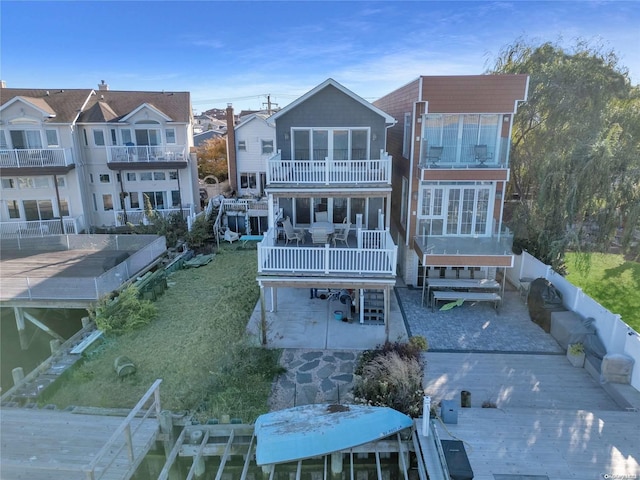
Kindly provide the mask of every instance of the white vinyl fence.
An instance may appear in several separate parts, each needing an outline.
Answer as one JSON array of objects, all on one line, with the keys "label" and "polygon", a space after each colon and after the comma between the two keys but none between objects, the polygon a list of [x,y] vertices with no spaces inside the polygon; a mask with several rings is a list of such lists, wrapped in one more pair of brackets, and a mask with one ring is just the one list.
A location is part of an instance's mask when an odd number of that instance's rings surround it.
[{"label": "white vinyl fence", "polygon": [[620,315],[611,312],[583,292],[581,288],[575,286],[551,268],[526,252],[520,255],[515,255],[514,268],[507,270],[507,279],[515,286],[520,286],[520,279],[529,278],[529,279],[544,278],[561,292],[564,306],[584,318],[593,318],[600,338],[603,342],[608,353],[618,353],[627,355],[634,359],[634,367],[632,375],[631,385],[640,391],[640,334],[623,321]]}]

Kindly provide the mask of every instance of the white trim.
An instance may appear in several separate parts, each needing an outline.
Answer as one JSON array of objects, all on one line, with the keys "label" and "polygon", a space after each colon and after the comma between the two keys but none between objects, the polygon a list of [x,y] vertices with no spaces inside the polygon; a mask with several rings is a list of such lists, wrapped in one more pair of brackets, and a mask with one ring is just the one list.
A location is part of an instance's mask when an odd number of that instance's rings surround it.
[{"label": "white trim", "polygon": [[172,121],[172,118],[168,116],[158,109],[152,105],[147,103],[144,103],[119,120],[119,123],[125,123],[134,116],[141,111],[145,109],[148,109],[160,116],[163,120],[167,121]]},{"label": "white trim", "polygon": [[365,100],[336,81],[329,77],[328,79],[271,116],[267,122],[273,125],[278,118],[296,107],[325,88],[330,85],[333,86],[343,93],[384,118],[386,123],[391,124],[395,124],[396,120],[385,112]]}]

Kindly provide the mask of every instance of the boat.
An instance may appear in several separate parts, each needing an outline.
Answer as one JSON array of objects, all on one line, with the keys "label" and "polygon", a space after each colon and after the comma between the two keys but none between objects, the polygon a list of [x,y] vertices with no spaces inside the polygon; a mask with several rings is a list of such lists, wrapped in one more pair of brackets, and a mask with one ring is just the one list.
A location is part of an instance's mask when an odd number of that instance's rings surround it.
[{"label": "boat", "polygon": [[263,465],[285,463],[329,454],[385,438],[400,431],[413,426],[413,420],[404,414],[388,407],[379,407],[363,405],[329,404],[311,404],[268,413],[260,416],[255,423],[255,432],[257,440],[256,455],[256,464]]}]

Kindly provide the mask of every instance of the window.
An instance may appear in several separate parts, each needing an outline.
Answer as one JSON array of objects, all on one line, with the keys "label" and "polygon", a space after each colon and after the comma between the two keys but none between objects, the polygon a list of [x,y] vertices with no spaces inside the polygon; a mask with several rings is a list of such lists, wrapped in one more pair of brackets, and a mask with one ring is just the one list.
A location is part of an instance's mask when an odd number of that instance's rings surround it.
[{"label": "window", "polygon": [[19,207],[17,200],[8,200],[7,202],[9,218],[11,219],[15,219],[20,218],[20,214]]},{"label": "window", "polygon": [[411,113],[404,113],[404,124],[403,147],[403,152],[402,154],[404,158],[409,159],[411,152],[412,128],[412,117]]},{"label": "window", "polygon": [[172,207],[179,207],[181,203],[181,198],[180,191],[176,190],[172,190],[171,193],[171,203]]},{"label": "window", "polygon": [[86,129],[83,129],[83,135],[84,145],[87,146],[88,146],[88,142],[87,131]]},{"label": "window", "polygon": [[139,197],[139,196],[138,192],[129,192],[129,196],[130,206],[132,208],[140,208]]},{"label": "window", "polygon": [[140,175],[140,180],[143,181],[151,181],[152,179],[152,173],[150,172],[141,172]]},{"label": "window", "polygon": [[60,199],[60,216],[68,216],[70,215],[68,201],[65,199]]},{"label": "window", "polygon": [[89,174],[90,183],[93,184],[94,182],[94,178],[92,173]]},{"label": "window", "polygon": [[61,177],[56,177],[56,183],[58,187],[65,187],[66,185],[66,180],[64,176],[59,176]]},{"label": "window", "polygon": [[96,194],[94,193],[92,194],[93,202],[93,206],[95,211],[99,210],[98,209],[97,204]]},{"label": "window", "polygon": [[255,173],[241,173],[240,176],[240,184],[241,188],[248,189],[253,189],[257,188],[257,184],[256,175]]},{"label": "window", "polygon": [[160,145],[160,129],[140,129],[136,128],[135,131],[136,144],[139,146],[151,146]]},{"label": "window", "polygon": [[127,181],[136,181],[137,177],[135,172],[127,172],[126,177]]},{"label": "window", "polygon": [[401,205],[401,212],[400,216],[401,224],[406,230],[407,224],[407,216],[409,196],[409,183],[408,178],[402,177]]},{"label": "window", "polygon": [[176,134],[175,129],[171,128],[170,129],[166,129],[166,143],[169,144],[176,144]]},{"label": "window", "polygon": [[273,153],[273,140],[261,140],[262,155],[263,154],[269,154]]},{"label": "window", "polygon": [[113,209],[113,198],[111,194],[104,194],[102,195],[103,207],[104,211],[112,211]]},{"label": "window", "polygon": [[50,200],[23,200],[23,207],[25,214],[25,219],[28,221],[49,220],[54,219],[52,201]]},{"label": "window", "polygon": [[5,133],[3,130],[0,130],[0,149],[8,149],[8,145],[6,140]]},{"label": "window", "polygon": [[104,146],[105,144],[105,140],[104,131],[102,130],[95,130],[94,128],[93,132],[94,144],[97,146]]},{"label": "window", "polygon": [[47,145],[49,147],[58,147],[59,145],[58,137],[57,132],[56,130],[46,130],[45,133],[46,133]]},{"label": "window", "polygon": [[133,144],[132,139],[131,130],[129,129],[122,129],[121,134],[122,144],[125,145],[129,144]]},{"label": "window", "polygon": [[246,151],[246,141],[244,140],[239,140],[238,143],[238,150],[241,151]]},{"label": "window", "polygon": [[110,129],[111,141],[111,145],[117,145],[117,133],[116,129]]},{"label": "window", "polygon": [[15,187],[15,183],[13,178],[3,178],[1,181],[1,185],[3,189],[14,189]]},{"label": "window", "polygon": [[150,203],[152,208],[157,209],[164,209],[164,203],[165,205],[164,196],[164,192],[144,192],[144,196],[148,199]]},{"label": "window", "polygon": [[42,144],[40,136],[40,132],[35,130],[10,130],[10,135],[11,141],[14,149],[42,149]]},{"label": "window", "polygon": [[164,172],[153,172],[153,179],[156,180],[165,180],[166,178],[166,176]]},{"label": "window", "polygon": [[491,221],[489,213],[489,207],[495,185],[484,185],[479,182],[476,184],[423,186],[421,192],[421,200],[418,217],[419,235],[444,235],[469,236],[475,235],[482,236],[491,234]]},{"label": "window", "polygon": [[18,188],[22,189],[39,188],[49,188],[49,182],[47,177],[20,177],[16,180],[18,180]]},{"label": "window", "polygon": [[443,146],[443,151],[440,161],[442,163],[475,163],[475,145],[486,145],[488,153],[497,159],[495,155],[499,147],[500,115],[494,114],[481,114],[447,115],[433,114],[426,115],[424,123],[422,156],[426,155],[428,146]]},{"label": "window", "polygon": [[100,173],[99,178],[100,183],[109,183],[111,182],[109,174],[101,174]]},{"label": "window", "polygon": [[355,129],[293,129],[293,154],[295,160],[311,160],[321,161],[328,157],[334,160],[342,161],[351,160],[366,160],[369,156],[369,130],[360,128]]},{"label": "window", "polygon": [[169,174],[169,179],[172,180],[177,180],[178,178],[178,172],[176,171],[170,171]]}]

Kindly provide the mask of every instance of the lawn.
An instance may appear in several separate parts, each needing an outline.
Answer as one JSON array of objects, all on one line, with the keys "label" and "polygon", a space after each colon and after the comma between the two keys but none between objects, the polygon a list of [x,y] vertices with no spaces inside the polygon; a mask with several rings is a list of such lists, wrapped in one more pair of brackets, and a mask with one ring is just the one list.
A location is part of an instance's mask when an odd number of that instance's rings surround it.
[{"label": "lawn", "polygon": [[570,282],[579,287],[588,295],[612,312],[619,314],[626,323],[640,333],[640,263],[625,260],[622,255],[606,254],[591,254],[589,267],[583,272],[576,262],[579,257],[575,254],[569,253],[566,259],[567,268],[569,272],[566,277]]},{"label": "lawn", "polygon": [[[171,287],[156,301],[158,316],[152,323],[138,330],[116,337],[108,338],[88,353],[83,364],[73,370],[66,380],[46,402],[64,409],[68,405],[121,408],[132,408],[156,378],[162,378],[161,395],[162,408],[174,411],[189,411],[201,420],[219,418],[223,413],[250,423],[260,414],[268,411],[267,402],[273,378],[278,372],[279,352],[261,348],[245,336],[245,326],[260,294],[256,281],[256,251],[226,248],[219,252],[210,264],[203,267],[175,272],[168,280]],[[114,369],[114,359],[121,355],[129,357],[137,367],[137,373],[123,379],[117,378]]]}]

